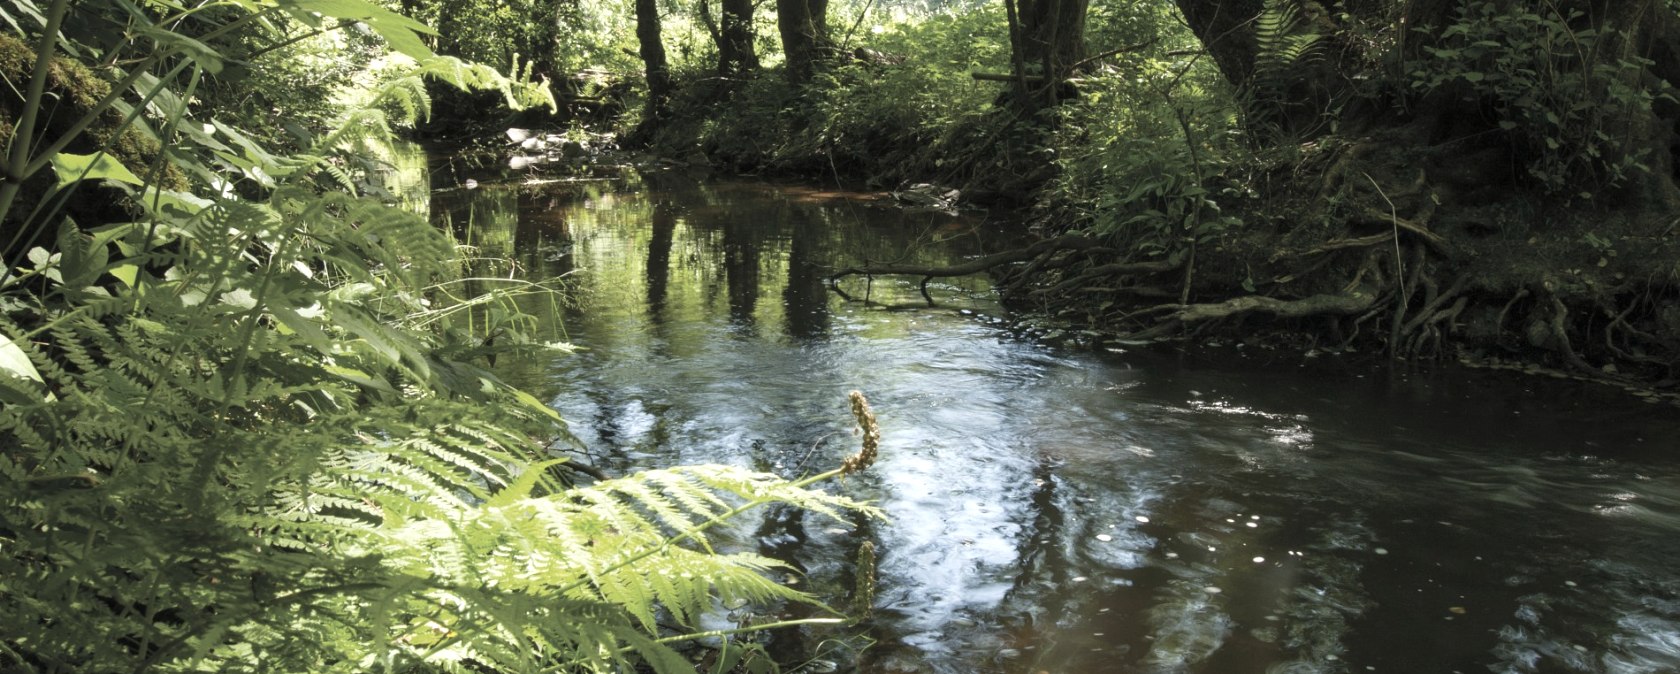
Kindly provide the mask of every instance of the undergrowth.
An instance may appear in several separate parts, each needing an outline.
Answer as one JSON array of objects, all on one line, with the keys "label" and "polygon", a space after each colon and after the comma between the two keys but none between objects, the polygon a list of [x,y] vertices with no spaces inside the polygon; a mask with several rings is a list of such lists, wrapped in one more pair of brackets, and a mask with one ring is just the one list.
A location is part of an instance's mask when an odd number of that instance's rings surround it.
[{"label": "undergrowth", "polygon": [[[703,638],[729,638],[775,625],[706,632],[696,626],[718,601],[814,602],[766,576],[777,561],[713,548],[708,529],[759,506],[780,502],[837,517],[867,506],[814,488],[819,481],[868,464],[862,459],[798,483],[723,465],[651,471],[582,486],[546,448],[566,427],[546,404],[501,382],[481,363],[491,354],[564,348],[525,338],[515,297],[543,286],[508,283],[486,295],[467,294],[469,264],[450,236],[419,215],[376,197],[360,148],[429,111],[423,77],[498,92],[521,104],[544,103],[544,90],[459,60],[433,56],[419,39],[425,27],[360,0],[249,2],[227,12],[56,0],[7,18],[30,29],[31,60],[45,65],[56,53],[96,64],[116,95],[73,111],[88,120],[116,110],[124,125],[170,149],[139,161],[114,159],[106,146],[74,154],[63,131],[35,133],[49,75],[42,65],[7,103],[18,126],[5,167],[11,177],[50,176],[43,194],[20,200],[24,180],[9,180],[0,200],[12,257],[0,275],[0,664],[4,671],[352,672],[369,671],[694,671],[673,646]],[[414,64],[381,80],[359,104],[292,138],[300,150],[274,150],[232,116],[188,105],[196,89],[223,72],[219,38],[282,25],[328,26],[359,21]],[[61,207],[95,191],[128,207],[129,218],[78,222]],[[747,640],[728,662],[756,672],[773,666]],[[499,308],[498,341],[463,317],[488,305]],[[159,184],[162,165],[180,170],[184,186]],[[120,24],[139,44],[85,26]]]}]

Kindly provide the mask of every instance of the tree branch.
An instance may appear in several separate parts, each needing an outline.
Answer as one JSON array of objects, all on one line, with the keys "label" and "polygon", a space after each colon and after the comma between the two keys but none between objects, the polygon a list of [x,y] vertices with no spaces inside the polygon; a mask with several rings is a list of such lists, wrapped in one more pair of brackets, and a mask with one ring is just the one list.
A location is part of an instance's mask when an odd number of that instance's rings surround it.
[{"label": "tree branch", "polygon": [[904,275],[934,278],[963,276],[984,272],[998,266],[1028,261],[1047,253],[1063,250],[1082,250],[1100,247],[1100,242],[1078,235],[1065,235],[1057,238],[1043,240],[1025,248],[1006,251],[946,267],[936,267],[913,265],[886,265],[843,268],[830,275],[827,279],[832,282],[849,275]]}]

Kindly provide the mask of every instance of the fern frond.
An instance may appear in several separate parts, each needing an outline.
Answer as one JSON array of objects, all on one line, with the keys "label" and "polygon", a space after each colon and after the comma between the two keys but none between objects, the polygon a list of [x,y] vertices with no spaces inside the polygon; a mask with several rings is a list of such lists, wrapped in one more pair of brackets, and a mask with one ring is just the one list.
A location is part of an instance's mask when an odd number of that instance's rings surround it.
[{"label": "fern frond", "polygon": [[1254,31],[1257,46],[1252,87],[1264,90],[1278,90],[1294,80],[1291,70],[1320,56],[1322,52],[1323,36],[1312,29],[1295,0],[1266,0],[1262,12],[1255,18]]}]

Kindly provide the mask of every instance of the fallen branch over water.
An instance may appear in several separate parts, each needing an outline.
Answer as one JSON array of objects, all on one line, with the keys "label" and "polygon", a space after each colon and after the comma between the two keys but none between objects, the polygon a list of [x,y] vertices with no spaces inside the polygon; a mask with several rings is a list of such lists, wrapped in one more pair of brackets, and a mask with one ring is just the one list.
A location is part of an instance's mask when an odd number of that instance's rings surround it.
[{"label": "fallen branch over water", "polygon": [[[831,283],[847,276],[860,275],[869,277],[895,275],[923,277],[923,285],[934,278],[946,278],[984,273],[999,267],[1031,261],[1034,266],[1041,265],[1050,258],[1063,252],[1101,253],[1107,250],[1102,243],[1081,235],[1065,235],[1059,237],[1043,240],[1026,247],[997,253],[954,265],[938,267],[934,266],[886,264],[848,267],[836,271],[827,277]],[[1161,273],[1177,269],[1181,264],[1164,261],[1148,261],[1127,263],[1111,263],[1089,269],[1081,275],[1080,279]]]},{"label": "fallen branch over water", "polygon": [[922,276],[926,279],[963,276],[982,273],[999,266],[1028,261],[1048,252],[1063,250],[1082,250],[1100,247],[1099,242],[1080,235],[1066,235],[1044,240],[1024,248],[1006,251],[979,258],[960,264],[943,267],[886,264],[840,269],[827,278],[832,282],[849,275],[879,276],[890,275]]}]

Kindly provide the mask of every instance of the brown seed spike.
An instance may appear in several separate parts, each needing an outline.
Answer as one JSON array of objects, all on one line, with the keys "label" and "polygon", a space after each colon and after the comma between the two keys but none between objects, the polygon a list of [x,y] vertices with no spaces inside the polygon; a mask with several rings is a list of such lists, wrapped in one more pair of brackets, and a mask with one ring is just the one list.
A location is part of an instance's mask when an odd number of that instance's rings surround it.
[{"label": "brown seed spike", "polygon": [[844,459],[841,469],[843,475],[849,475],[867,468],[872,465],[877,457],[879,442],[881,435],[874,415],[865,396],[859,391],[852,391],[849,396],[853,415],[863,435],[860,452]]}]

